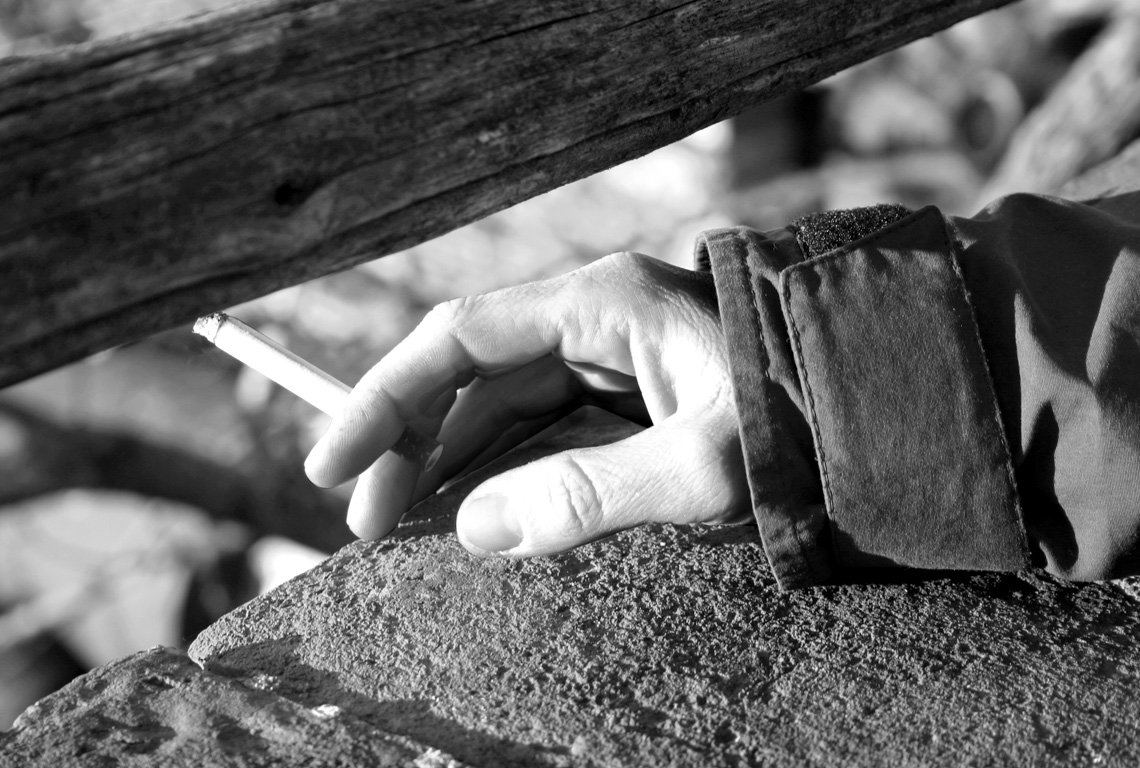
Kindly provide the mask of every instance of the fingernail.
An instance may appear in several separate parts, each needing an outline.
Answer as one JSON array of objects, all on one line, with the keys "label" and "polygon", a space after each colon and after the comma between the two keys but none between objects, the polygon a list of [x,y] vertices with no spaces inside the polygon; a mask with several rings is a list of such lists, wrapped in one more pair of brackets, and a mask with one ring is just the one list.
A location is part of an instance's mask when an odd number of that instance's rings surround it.
[{"label": "fingernail", "polygon": [[461,518],[463,522],[462,538],[467,543],[486,552],[500,552],[514,548],[523,540],[518,521],[508,510],[508,498],[498,494],[487,494],[467,501],[463,506]]},{"label": "fingernail", "polygon": [[358,500],[358,496],[355,493],[350,501],[346,516],[346,522],[349,528],[358,538],[368,541],[377,540],[391,533],[395,526],[381,519],[380,515],[372,510],[365,507],[364,503]]},{"label": "fingernail", "polygon": [[323,467],[325,450],[323,450],[322,443],[318,443],[309,453],[304,462],[304,469],[307,475],[315,482],[323,478],[320,471]]},{"label": "fingernail", "polygon": [[304,468],[307,475],[315,482],[323,486],[339,484],[329,474],[330,447],[331,441],[327,432],[317,442],[310,451],[304,462]]}]

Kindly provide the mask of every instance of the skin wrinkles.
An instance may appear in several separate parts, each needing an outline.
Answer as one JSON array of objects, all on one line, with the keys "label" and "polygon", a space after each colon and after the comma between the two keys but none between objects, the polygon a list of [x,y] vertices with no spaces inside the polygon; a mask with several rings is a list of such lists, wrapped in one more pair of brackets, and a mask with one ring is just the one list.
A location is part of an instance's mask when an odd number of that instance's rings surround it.
[{"label": "skin wrinkles", "polygon": [[[582,405],[594,404],[649,426],[645,430],[611,445],[570,450],[503,473],[475,488],[458,511],[457,526],[460,541],[475,554],[517,557],[559,552],[634,525],[651,522],[702,523],[747,519],[750,508],[723,337],[711,278],[639,254],[615,254],[566,275],[448,302],[432,310],[415,330],[360,380],[345,408],[309,456],[305,469],[317,484],[335,484],[363,472],[350,504],[349,525],[361,537],[376,538],[389,533],[412,504],[437,490],[444,482],[497,457]],[[445,445],[440,464],[427,473],[386,451],[409,423]]]}]

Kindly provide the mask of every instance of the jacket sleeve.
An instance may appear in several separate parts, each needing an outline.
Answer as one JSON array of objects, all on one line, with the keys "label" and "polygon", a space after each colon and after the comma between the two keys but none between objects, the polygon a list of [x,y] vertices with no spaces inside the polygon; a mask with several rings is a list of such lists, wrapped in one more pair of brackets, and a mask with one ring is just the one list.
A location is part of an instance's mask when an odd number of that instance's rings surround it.
[{"label": "jacket sleeve", "polygon": [[743,228],[706,231],[697,245],[697,265],[714,273],[730,358],[753,507],[768,558],[783,589],[863,579],[883,568],[1001,570],[1041,567],[1066,579],[1100,579],[1140,572],[1140,226],[1139,194],[1079,204],[1029,194],[1004,197],[971,219],[946,218],[934,207],[912,213],[896,205],[812,215],[780,230],[763,233]]}]

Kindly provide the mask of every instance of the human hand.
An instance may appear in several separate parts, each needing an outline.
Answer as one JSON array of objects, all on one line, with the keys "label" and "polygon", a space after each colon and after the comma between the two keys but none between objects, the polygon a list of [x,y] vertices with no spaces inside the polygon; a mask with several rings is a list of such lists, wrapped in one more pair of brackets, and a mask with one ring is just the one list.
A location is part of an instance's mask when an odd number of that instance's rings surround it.
[{"label": "human hand", "polygon": [[[556,553],[635,525],[651,522],[688,523],[739,522],[751,516],[727,357],[711,276],[678,268],[639,254],[613,255],[560,277],[448,302],[435,307],[413,332],[360,379],[347,404],[308,457],[305,470],[314,483],[328,488],[361,474],[347,512],[349,527],[364,539],[380,538],[390,532],[411,505],[435,491],[449,478],[499,456],[582,405],[593,404],[653,426],[614,444],[565,451],[497,475],[473,490],[458,511],[457,534],[471,552],[524,556]],[[389,450],[408,425],[438,439],[445,447],[437,465],[427,472]]]}]

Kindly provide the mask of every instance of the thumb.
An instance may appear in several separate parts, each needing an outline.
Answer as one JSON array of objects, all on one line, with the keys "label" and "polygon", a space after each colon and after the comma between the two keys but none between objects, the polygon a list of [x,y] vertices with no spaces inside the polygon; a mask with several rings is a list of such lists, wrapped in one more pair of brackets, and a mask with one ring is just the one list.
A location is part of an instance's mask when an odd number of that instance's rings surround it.
[{"label": "thumb", "polygon": [[611,445],[568,450],[493,477],[473,491],[458,511],[457,534],[464,547],[477,554],[496,554],[517,557],[558,553],[623,529],[650,522],[688,523],[703,522],[731,522],[745,519],[750,509],[743,461],[734,419],[728,419],[722,428],[713,428],[706,415],[699,426],[678,416]]}]

